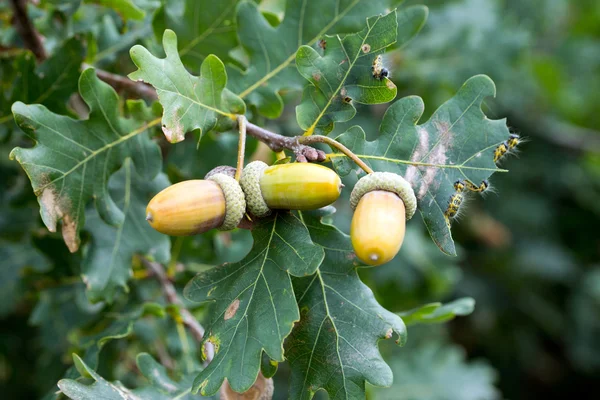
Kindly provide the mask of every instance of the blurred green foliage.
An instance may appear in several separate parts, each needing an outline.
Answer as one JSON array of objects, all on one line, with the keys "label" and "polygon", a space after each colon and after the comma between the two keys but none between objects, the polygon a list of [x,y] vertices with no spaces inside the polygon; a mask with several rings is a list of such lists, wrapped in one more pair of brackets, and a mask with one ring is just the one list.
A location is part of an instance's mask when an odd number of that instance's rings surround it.
[{"label": "blurred green foliage", "polygon": [[[400,96],[416,94],[426,101],[425,119],[473,74],[487,74],[496,82],[498,97],[485,103],[489,118],[507,117],[512,130],[525,138],[519,158],[507,158],[502,164],[511,174],[496,174],[491,182],[494,191],[483,200],[472,196],[460,221],[453,226],[459,257],[444,256],[430,240],[420,219],[411,220],[403,250],[392,263],[360,272],[382,306],[399,313],[431,302],[446,302],[465,296],[476,300],[475,312],[446,324],[410,327],[407,347],[380,346],[396,375],[393,388],[369,388],[370,399],[443,400],[596,398],[600,383],[600,112],[600,4],[597,0],[428,0],[429,20],[420,35],[406,46],[384,56]],[[41,228],[36,200],[22,171],[7,156],[15,145],[28,146],[28,140],[9,121],[0,126],[0,254],[2,258],[0,324],[0,392],[7,398],[53,398],[59,378],[79,376],[71,364],[73,351],[108,381],[120,380],[127,388],[149,385],[136,366],[136,354],[146,351],[168,368],[190,372],[198,369],[193,337],[185,340],[164,303],[157,283],[134,261],[135,284],[111,305],[88,303],[80,277],[81,254],[69,254],[59,236]],[[50,53],[73,35],[87,42],[86,61],[110,71],[129,72],[134,69],[127,52],[136,42],[160,54],[159,41],[152,36],[152,14],[160,5],[160,1],[132,1],[148,15],[144,20],[123,19],[116,11],[91,3],[44,1],[30,11]],[[170,269],[179,289],[197,272],[226,261],[239,261],[250,249],[251,237],[246,230],[173,240]],[[224,134],[205,137],[199,150],[183,143],[163,148],[167,172],[172,182],[200,176],[230,155],[237,135]],[[0,22],[0,78],[3,97],[14,77],[7,61],[22,44],[10,23],[10,8],[0,4]],[[386,106],[361,107],[357,117],[369,137],[375,134]],[[282,117],[265,125],[280,132],[294,132],[293,108],[285,109]],[[347,197],[337,203],[336,225],[348,232],[350,218]],[[289,370],[284,363],[275,377],[276,397],[286,398]],[[280,11],[279,2],[267,1],[274,18]],[[202,320],[205,310],[202,306],[192,311]],[[248,155],[255,153],[256,142],[248,145]],[[336,132],[344,131],[349,124],[338,124]]]}]

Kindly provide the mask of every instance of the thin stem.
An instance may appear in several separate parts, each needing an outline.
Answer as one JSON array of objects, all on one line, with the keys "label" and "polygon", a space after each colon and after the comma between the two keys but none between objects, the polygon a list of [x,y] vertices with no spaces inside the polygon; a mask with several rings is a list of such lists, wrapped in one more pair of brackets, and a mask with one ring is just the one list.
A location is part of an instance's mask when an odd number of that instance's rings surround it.
[{"label": "thin stem", "polygon": [[184,321],[178,320],[176,322],[176,328],[180,342],[181,342],[182,350],[184,354],[184,357],[186,361],[186,369],[189,374],[193,369],[193,362],[191,358],[190,349],[190,345],[188,339],[183,322]]},{"label": "thin stem", "polygon": [[239,133],[238,150],[237,163],[235,175],[235,180],[239,181],[241,177],[242,171],[244,167],[245,145],[246,141],[247,123],[247,118],[243,115],[238,115],[237,119],[238,123]]},{"label": "thin stem", "polygon": [[[177,306],[183,323],[187,327],[198,342],[203,340],[205,330],[199,323],[179,298],[173,284],[167,276],[164,268],[161,263],[154,262],[142,257],[141,261],[144,266],[152,271],[158,280],[165,295],[167,302]],[[207,342],[205,345],[206,363],[209,363],[212,359],[214,355],[214,348],[212,344]]]},{"label": "thin stem", "polygon": [[348,157],[357,165],[362,169],[368,174],[375,172],[348,148],[334,139],[326,136],[316,135],[311,136],[306,136],[298,137],[297,141],[302,144],[323,143],[335,148]]},{"label": "thin stem", "polygon": [[39,62],[44,61],[47,57],[45,49],[43,45],[41,37],[34,27],[28,15],[27,8],[27,0],[11,0],[11,4],[13,11],[13,19],[16,30],[22,38],[26,48],[30,49],[34,54]]},{"label": "thin stem", "polygon": [[154,100],[158,99],[156,90],[151,86],[142,82],[137,82],[123,76],[115,74],[96,68],[89,64],[85,63],[81,65],[83,69],[91,68],[95,68],[95,71],[98,78],[110,85],[118,91],[125,90],[129,92],[134,93],[142,97],[150,100]]}]

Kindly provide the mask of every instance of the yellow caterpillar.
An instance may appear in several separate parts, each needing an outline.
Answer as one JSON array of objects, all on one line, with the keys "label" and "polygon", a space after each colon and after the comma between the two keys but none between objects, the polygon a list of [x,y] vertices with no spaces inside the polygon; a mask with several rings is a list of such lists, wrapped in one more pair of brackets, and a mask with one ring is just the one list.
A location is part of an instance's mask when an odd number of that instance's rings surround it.
[{"label": "yellow caterpillar", "polygon": [[479,186],[475,185],[475,184],[468,180],[466,182],[466,186],[468,190],[475,192],[479,192],[479,193],[483,192],[489,188],[489,183],[487,180],[483,180]]},{"label": "yellow caterpillar", "polygon": [[494,151],[494,162],[498,162],[502,158],[509,152],[514,151],[518,145],[522,142],[522,140],[519,135],[515,134],[510,134],[509,139],[499,145]]}]

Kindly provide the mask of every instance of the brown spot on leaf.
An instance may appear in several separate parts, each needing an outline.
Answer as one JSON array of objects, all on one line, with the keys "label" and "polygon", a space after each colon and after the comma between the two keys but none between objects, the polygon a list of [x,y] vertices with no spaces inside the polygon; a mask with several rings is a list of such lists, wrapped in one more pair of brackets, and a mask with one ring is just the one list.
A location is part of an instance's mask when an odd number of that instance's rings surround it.
[{"label": "brown spot on leaf", "polygon": [[244,393],[238,393],[232,390],[226,379],[220,390],[220,400],[271,400],[273,396],[274,386],[271,378],[267,379],[260,372],[254,384]]},{"label": "brown spot on leaf", "polygon": [[163,124],[162,126],[162,130],[165,136],[169,142],[173,143],[177,143],[183,141],[185,132],[184,131],[183,126],[181,123],[177,123],[172,129],[167,128],[167,126]]},{"label": "brown spot on leaf", "polygon": [[365,44],[363,45],[362,45],[361,49],[363,52],[364,53],[369,53],[371,49],[371,46],[369,44]]},{"label": "brown spot on leaf", "polygon": [[58,221],[62,219],[62,236],[70,252],[74,253],[78,250],[80,242],[77,233],[77,221],[72,218],[70,214],[65,214],[69,209],[70,203],[69,199],[64,197],[58,198],[52,186],[48,186],[43,190],[39,196],[43,219],[46,226],[50,232],[56,232],[56,228]]},{"label": "brown spot on leaf", "polygon": [[224,320],[228,320],[234,317],[238,309],[240,304],[240,300],[239,299],[235,299],[228,307],[226,311],[224,316]]},{"label": "brown spot on leaf", "polygon": [[40,204],[42,208],[44,222],[46,226],[50,232],[56,232],[56,226],[58,221],[63,215],[61,208],[60,208],[58,199],[57,199],[54,191],[50,186],[44,189],[39,197]]},{"label": "brown spot on leaf", "polygon": [[79,247],[80,242],[77,233],[77,221],[73,220],[69,214],[65,214],[63,218],[62,223],[62,235],[65,242],[70,252],[73,253],[77,251]]},{"label": "brown spot on leaf", "polygon": [[390,79],[386,80],[386,87],[391,90],[392,90],[396,87],[394,83],[390,80],[388,80]]},{"label": "brown spot on leaf", "polygon": [[314,81],[319,82],[321,78],[321,74],[319,73],[313,73],[312,77]]}]

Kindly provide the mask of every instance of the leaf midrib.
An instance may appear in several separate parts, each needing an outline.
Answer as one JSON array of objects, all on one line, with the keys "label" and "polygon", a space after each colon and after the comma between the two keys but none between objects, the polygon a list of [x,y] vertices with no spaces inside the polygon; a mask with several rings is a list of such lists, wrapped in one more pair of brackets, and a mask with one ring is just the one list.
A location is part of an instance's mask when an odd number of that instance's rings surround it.
[{"label": "leaf midrib", "polygon": [[69,170],[63,173],[63,175],[56,179],[51,181],[44,185],[35,189],[36,193],[39,193],[48,187],[61,180],[65,178],[73,172],[83,165],[87,164],[90,160],[94,158],[99,154],[117,145],[134,137],[143,132],[147,129],[160,123],[161,118],[157,118],[143,125],[139,128],[133,131],[126,135],[122,136],[118,139],[113,142],[108,143],[101,147],[91,152],[87,157],[82,160]]},{"label": "leaf midrib", "polygon": [[[225,359],[231,348],[231,344],[235,338],[239,327],[242,322],[248,315],[248,310],[253,300],[255,290],[259,279],[262,276],[268,289],[267,282],[263,272],[265,264],[268,258],[269,250],[275,231],[278,216],[275,215],[273,225],[269,239],[265,248],[255,259],[264,254],[260,269],[253,284],[245,288],[242,292],[236,296],[236,299],[251,286],[253,289],[242,316],[236,325],[234,331],[228,344],[227,349],[219,361],[219,362],[204,379],[204,381],[208,380],[219,368]],[[281,334],[275,306],[273,302],[272,296],[270,296],[271,303],[273,308],[276,324],[278,331],[278,337],[281,338]],[[219,320],[225,311],[218,316]]]},{"label": "leaf midrib", "polygon": [[[214,23],[212,24],[204,31],[198,36],[191,41],[185,47],[180,50],[180,55],[182,56],[186,54],[198,44],[215,31],[216,27],[221,23],[233,6],[237,3],[238,0],[233,0],[228,7],[224,10],[222,14],[218,16]],[[196,27],[200,24],[199,23],[195,23]],[[197,1],[196,6],[201,2]]]},{"label": "leaf midrib", "polygon": [[[482,171],[505,172],[509,172],[508,170],[499,168],[473,167],[463,165],[477,155],[471,157],[461,164],[443,164],[429,163],[417,162],[386,157],[363,154],[357,154],[355,155],[361,159],[369,159],[401,164],[424,167],[431,167],[443,169],[460,169]],[[338,153],[327,154],[329,158],[347,157],[346,155]],[[491,146],[481,151],[484,151],[495,146]]]},{"label": "leaf midrib", "polygon": [[[336,338],[336,352],[338,359],[342,377],[344,392],[347,398],[348,391],[346,385],[345,373],[339,349],[339,338],[341,337],[329,309],[325,288],[328,287],[323,280],[320,270],[315,271],[320,283],[322,296],[323,296],[323,303],[325,307],[326,316],[323,319],[319,327],[310,355],[309,361],[306,370],[305,378],[303,383],[302,392],[304,392],[308,378],[311,369],[311,365],[316,346],[319,340],[322,328],[326,320],[329,319],[333,327]],[[307,292],[317,279],[313,279],[306,291]]]}]

